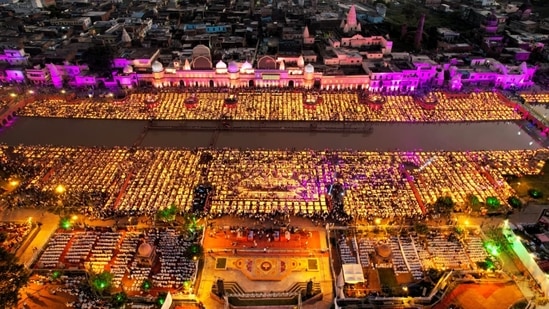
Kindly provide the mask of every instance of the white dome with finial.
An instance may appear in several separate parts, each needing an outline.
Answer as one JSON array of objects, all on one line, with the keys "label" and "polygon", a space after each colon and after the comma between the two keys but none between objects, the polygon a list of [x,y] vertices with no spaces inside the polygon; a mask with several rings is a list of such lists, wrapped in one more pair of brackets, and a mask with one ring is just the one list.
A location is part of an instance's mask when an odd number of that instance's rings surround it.
[{"label": "white dome with finial", "polygon": [[123,69],[123,73],[125,74],[129,74],[133,73],[133,67],[130,65],[126,65]]},{"label": "white dome with finial", "polygon": [[158,73],[163,71],[163,65],[157,60],[155,61],[154,61],[152,65],[152,69],[153,73]]},{"label": "white dome with finial", "polygon": [[313,65],[309,63],[309,64],[306,65],[304,69],[305,71],[305,73],[314,73],[314,67]]},{"label": "white dome with finial", "polygon": [[252,69],[252,64],[247,61],[243,63],[241,69],[242,70],[247,70]]},{"label": "white dome with finial", "polygon": [[218,70],[222,70],[227,69],[227,67],[226,63],[221,60],[216,64],[216,69]]}]

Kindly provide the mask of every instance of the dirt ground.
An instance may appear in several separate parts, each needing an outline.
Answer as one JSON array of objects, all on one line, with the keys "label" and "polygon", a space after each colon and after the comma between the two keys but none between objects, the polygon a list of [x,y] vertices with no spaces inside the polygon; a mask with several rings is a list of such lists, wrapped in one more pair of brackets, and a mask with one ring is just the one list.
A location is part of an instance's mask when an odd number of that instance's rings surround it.
[{"label": "dirt ground", "polygon": [[514,283],[502,284],[491,284],[493,283],[473,284],[461,284],[454,288],[434,309],[444,309],[453,304],[459,305],[462,309],[482,309],[507,308],[524,297],[518,287]]}]

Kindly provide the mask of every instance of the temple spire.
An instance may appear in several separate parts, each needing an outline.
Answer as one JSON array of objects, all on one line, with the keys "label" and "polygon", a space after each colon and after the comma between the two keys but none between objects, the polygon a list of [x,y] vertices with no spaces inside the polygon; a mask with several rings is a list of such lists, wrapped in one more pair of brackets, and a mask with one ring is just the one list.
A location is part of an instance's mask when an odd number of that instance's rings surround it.
[{"label": "temple spire", "polygon": [[347,25],[352,28],[356,27],[357,23],[357,18],[355,4],[351,5],[351,6],[347,15]]}]

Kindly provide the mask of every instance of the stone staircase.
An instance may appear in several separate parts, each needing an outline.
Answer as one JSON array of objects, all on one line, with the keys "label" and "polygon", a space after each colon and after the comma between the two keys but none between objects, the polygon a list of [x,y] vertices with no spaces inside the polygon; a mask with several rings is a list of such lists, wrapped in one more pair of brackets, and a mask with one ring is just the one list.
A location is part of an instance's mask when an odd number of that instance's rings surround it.
[{"label": "stone staircase", "polygon": [[[224,281],[224,286],[226,294],[239,295],[245,295],[253,293],[252,291],[245,291],[237,282],[229,281]],[[276,291],[279,293],[293,294],[291,293],[299,294],[305,294],[307,287],[307,282],[296,282],[289,288],[283,291]],[[313,295],[321,293],[321,287],[319,282],[313,282]],[[217,294],[218,296],[217,284],[213,284],[212,289],[212,293]],[[272,293],[277,293],[273,291]]]}]

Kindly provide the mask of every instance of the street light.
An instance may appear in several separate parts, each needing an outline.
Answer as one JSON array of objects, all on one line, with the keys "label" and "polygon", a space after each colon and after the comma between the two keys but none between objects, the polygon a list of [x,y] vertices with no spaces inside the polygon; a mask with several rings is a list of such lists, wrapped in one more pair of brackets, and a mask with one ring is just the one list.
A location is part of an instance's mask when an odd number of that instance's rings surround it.
[{"label": "street light", "polygon": [[66,189],[63,185],[59,184],[55,189],[55,192],[59,194],[63,194],[66,190]]}]

